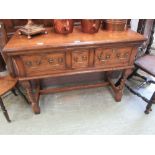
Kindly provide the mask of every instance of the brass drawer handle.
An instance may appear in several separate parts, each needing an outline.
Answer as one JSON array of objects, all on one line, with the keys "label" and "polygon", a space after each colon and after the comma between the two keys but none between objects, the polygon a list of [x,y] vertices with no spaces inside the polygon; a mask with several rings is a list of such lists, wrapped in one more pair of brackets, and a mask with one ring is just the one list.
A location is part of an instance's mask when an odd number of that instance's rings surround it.
[{"label": "brass drawer handle", "polygon": [[103,58],[100,56],[98,56],[98,60],[103,62],[108,60],[109,58],[110,60],[110,55],[106,55],[105,59],[101,59]]},{"label": "brass drawer handle", "polygon": [[87,58],[86,56],[82,56],[82,60],[84,61],[88,59]]},{"label": "brass drawer handle", "polygon": [[61,63],[63,62],[63,58],[58,58],[58,62]]},{"label": "brass drawer handle", "polygon": [[105,64],[107,60],[106,59],[102,59],[102,57],[100,56],[98,56],[98,60],[101,62],[103,63],[101,64]]},{"label": "brass drawer handle", "polygon": [[117,58],[122,59],[126,59],[130,56],[128,55],[130,54],[126,53],[121,57],[121,54],[119,52],[116,56]]},{"label": "brass drawer handle", "polygon": [[55,61],[53,60],[55,59],[52,58],[48,59],[49,64],[50,63],[53,63]]},{"label": "brass drawer handle", "polygon": [[32,62],[31,61],[27,61],[26,63],[25,61],[26,66],[31,67],[32,66]]},{"label": "brass drawer handle", "polygon": [[101,58],[100,62],[105,65],[107,61],[108,60],[102,59]]},{"label": "brass drawer handle", "polygon": [[40,65],[41,63],[41,59],[40,61],[36,61],[36,65]]},{"label": "brass drawer handle", "polygon": [[98,60],[100,61],[102,57],[100,56],[98,56]]},{"label": "brass drawer handle", "polygon": [[110,59],[110,55],[106,55],[106,59]]}]

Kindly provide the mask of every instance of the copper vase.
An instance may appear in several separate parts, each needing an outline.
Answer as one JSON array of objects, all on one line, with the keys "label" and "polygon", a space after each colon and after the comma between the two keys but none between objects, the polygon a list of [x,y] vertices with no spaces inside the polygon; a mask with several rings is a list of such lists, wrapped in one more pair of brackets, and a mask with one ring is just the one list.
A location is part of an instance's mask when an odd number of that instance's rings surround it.
[{"label": "copper vase", "polygon": [[54,19],[53,21],[54,31],[57,33],[64,34],[68,34],[73,32],[74,23],[72,19]]},{"label": "copper vase", "polygon": [[107,20],[103,20],[102,24],[102,28],[106,30],[113,31],[122,31],[126,30],[127,24],[127,19],[105,19]]},{"label": "copper vase", "polygon": [[96,19],[97,20],[89,19],[82,19],[81,22],[82,32],[87,33],[97,33],[100,27],[101,21],[102,20]]}]

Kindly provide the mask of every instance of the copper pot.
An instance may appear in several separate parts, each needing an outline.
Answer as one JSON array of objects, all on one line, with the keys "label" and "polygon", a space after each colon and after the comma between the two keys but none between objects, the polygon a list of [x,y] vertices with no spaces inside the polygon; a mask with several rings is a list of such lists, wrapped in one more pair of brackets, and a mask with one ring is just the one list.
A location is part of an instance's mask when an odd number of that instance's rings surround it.
[{"label": "copper pot", "polygon": [[74,23],[72,19],[54,19],[53,22],[54,30],[56,33],[65,34],[72,33],[73,31],[73,29]]},{"label": "copper pot", "polygon": [[106,30],[113,31],[122,31],[126,30],[127,24],[127,19],[106,19],[108,20],[103,20],[102,24],[102,28]]},{"label": "copper pot", "polygon": [[87,33],[97,33],[100,27],[101,20],[97,19],[98,20],[88,19],[83,19],[81,20],[82,32]]}]

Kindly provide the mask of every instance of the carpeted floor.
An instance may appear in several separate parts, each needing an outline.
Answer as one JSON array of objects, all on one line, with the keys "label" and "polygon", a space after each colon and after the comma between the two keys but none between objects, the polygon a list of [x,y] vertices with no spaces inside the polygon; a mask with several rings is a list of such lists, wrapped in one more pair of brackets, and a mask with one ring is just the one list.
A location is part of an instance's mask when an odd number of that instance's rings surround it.
[{"label": "carpeted floor", "polygon": [[[3,116],[2,111],[0,111],[0,134],[58,134],[62,135],[67,134],[67,135],[76,134],[134,134],[155,134],[155,108],[153,105],[153,111],[148,115],[144,114],[146,103],[136,96],[132,94],[125,88],[123,99],[120,103],[115,102],[111,93],[110,92],[110,88],[104,87],[105,88],[86,89],[61,93],[54,94],[50,95],[42,96],[40,101],[41,113],[40,115],[34,115],[31,111],[30,107],[20,96],[16,97],[11,94],[8,97],[4,98],[4,101],[9,113],[12,123],[8,124]],[[141,92],[147,94],[148,99],[151,95],[151,94],[155,88],[155,86],[151,85],[144,88],[142,88]]]}]

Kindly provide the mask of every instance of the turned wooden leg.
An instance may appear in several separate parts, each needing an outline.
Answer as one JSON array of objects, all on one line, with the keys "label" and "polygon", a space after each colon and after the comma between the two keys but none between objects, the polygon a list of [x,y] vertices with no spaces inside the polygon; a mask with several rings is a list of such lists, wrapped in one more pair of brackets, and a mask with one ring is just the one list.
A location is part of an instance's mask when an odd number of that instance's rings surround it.
[{"label": "turned wooden leg", "polygon": [[0,96],[0,105],[2,110],[5,117],[8,122],[12,122],[11,121],[10,119],[7,111],[1,98]]},{"label": "turned wooden leg", "polygon": [[135,74],[136,76],[137,71],[138,73],[138,68],[136,67],[133,71],[127,78],[128,80],[131,79]]},{"label": "turned wooden leg", "polygon": [[37,101],[35,93],[33,93],[31,85],[29,81],[24,81],[21,83],[24,88],[25,89],[30,102],[31,102],[32,109],[35,114],[40,114],[39,100]]},{"label": "turned wooden leg", "polygon": [[16,85],[16,88],[21,96],[22,96],[27,103],[30,104],[28,100],[24,94],[20,89],[20,87],[19,89]]},{"label": "turned wooden leg", "polygon": [[110,74],[110,72],[106,74],[107,78],[107,79],[109,82],[115,94],[115,100],[118,102],[120,102],[122,98],[123,94],[124,86],[125,86],[125,82],[128,76],[131,72],[131,69],[127,69],[123,71],[121,77],[116,83],[117,84],[114,84],[110,77],[111,72]]},{"label": "turned wooden leg", "polygon": [[123,89],[119,90],[119,91],[115,93],[115,100],[116,102],[120,102],[122,98],[123,94]]},{"label": "turned wooden leg", "polygon": [[131,69],[127,69],[123,71],[121,77],[118,81],[118,83],[117,81],[115,85],[116,87],[115,96],[115,100],[118,102],[120,102],[122,98],[124,89],[125,83],[129,75],[131,74],[132,70]]},{"label": "turned wooden leg", "polygon": [[149,114],[150,110],[151,111],[153,110],[151,108],[153,103],[155,103],[155,92],[154,92],[149,102],[146,107],[145,114]]}]

